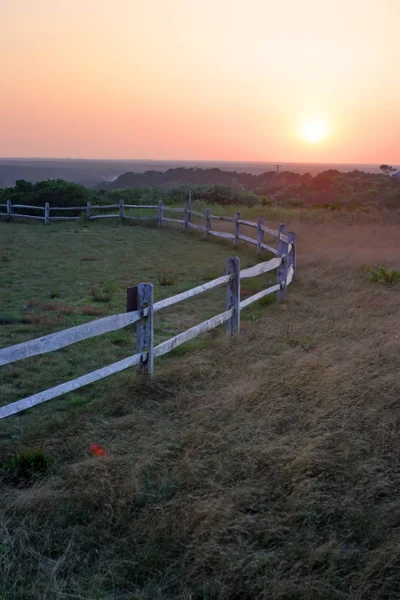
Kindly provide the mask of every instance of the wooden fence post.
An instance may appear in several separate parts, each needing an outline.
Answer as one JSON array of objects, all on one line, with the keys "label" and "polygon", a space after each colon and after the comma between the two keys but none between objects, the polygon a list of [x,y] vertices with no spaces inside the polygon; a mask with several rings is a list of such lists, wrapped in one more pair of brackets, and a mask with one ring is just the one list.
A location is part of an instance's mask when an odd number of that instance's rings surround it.
[{"label": "wooden fence post", "polygon": [[264,232],[262,228],[264,224],[264,219],[265,218],[261,217],[258,219],[257,226],[257,253],[260,253],[262,250],[262,246],[260,245],[264,243]]},{"label": "wooden fence post", "polygon": [[121,221],[124,217],[124,201],[125,200],[121,199],[119,201],[119,215]]},{"label": "wooden fence post", "polygon": [[144,373],[152,377],[154,370],[153,349],[154,341],[153,318],[153,284],[137,284],[139,285],[127,289],[127,312],[139,310],[148,310],[147,315],[142,317],[137,323],[137,337],[136,352],[147,356],[144,358],[142,357],[138,365],[137,370],[139,374]]},{"label": "wooden fence post", "polygon": [[211,229],[211,208],[207,208],[206,210],[205,217],[206,237],[209,237],[209,233]]},{"label": "wooden fence post", "polygon": [[86,211],[86,216],[89,221],[91,217],[91,202],[89,201],[87,202]]},{"label": "wooden fence post", "polygon": [[157,223],[158,227],[160,227],[162,226],[163,216],[163,201],[161,201],[159,202],[158,211],[158,218]]},{"label": "wooden fence post", "polygon": [[233,315],[227,322],[226,328],[227,334],[231,336],[240,332],[240,259],[237,257],[232,257],[227,259],[227,274],[231,276],[227,286],[226,303],[226,311],[233,307]]},{"label": "wooden fence post", "polygon": [[240,227],[239,221],[240,219],[240,213],[238,212],[236,212],[234,216],[235,221],[234,224],[235,229],[234,234],[235,235],[234,242],[234,246],[237,247],[239,241]]},{"label": "wooden fence post", "polygon": [[48,225],[50,221],[50,205],[47,201],[45,204],[44,221],[45,224]]},{"label": "wooden fence post", "polygon": [[293,275],[293,280],[295,279],[296,273],[296,233],[294,232],[289,232],[288,235],[288,247],[292,242],[293,246],[293,247],[291,251],[288,255],[288,271],[292,265],[294,270]]},{"label": "wooden fence post", "polygon": [[11,218],[12,210],[12,205],[11,200],[7,200],[7,220],[8,222]]},{"label": "wooden fence post", "polygon": [[184,227],[185,231],[189,229],[190,215],[190,203],[188,202],[186,202],[184,206]]},{"label": "wooden fence post", "polygon": [[283,259],[277,270],[277,284],[282,286],[279,292],[278,290],[276,297],[278,303],[283,298],[286,296],[286,285],[287,273],[288,257],[287,259],[288,242],[283,240],[281,236],[286,236],[286,224],[281,224],[278,231],[278,257],[283,257]]}]

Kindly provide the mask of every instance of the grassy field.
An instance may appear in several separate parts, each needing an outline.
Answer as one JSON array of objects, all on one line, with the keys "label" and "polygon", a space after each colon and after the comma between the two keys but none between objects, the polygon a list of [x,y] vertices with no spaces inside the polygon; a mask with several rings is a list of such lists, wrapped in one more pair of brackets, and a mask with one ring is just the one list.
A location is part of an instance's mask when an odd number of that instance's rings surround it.
[{"label": "grassy field", "polygon": [[[221,331],[208,334],[156,363],[157,378],[150,384],[126,372],[0,423],[1,484],[0,509],[0,596],[2,600],[65,599],[133,600],[303,600],[384,600],[400,597],[400,430],[400,319],[399,312],[400,286],[370,281],[369,265],[399,269],[400,244],[397,225],[380,216],[360,219],[304,217],[295,211],[271,215],[284,220],[298,233],[298,277],[282,305],[255,306],[243,313],[241,336],[229,343]],[[0,262],[0,348],[105,314],[124,311],[126,287],[141,281],[153,281],[157,300],[224,273],[226,258],[234,253],[232,246],[171,230],[159,231],[113,224],[39,226],[1,223]],[[135,329],[129,328],[43,357],[16,363],[1,370],[1,401],[2,405],[133,353]],[[224,308],[224,290],[218,290],[158,316],[156,334],[160,341]],[[39,447],[36,476],[26,470],[27,452]],[[245,247],[238,252],[244,267],[256,262],[255,252]],[[106,456],[94,456],[89,447],[96,442],[106,450]]]}]

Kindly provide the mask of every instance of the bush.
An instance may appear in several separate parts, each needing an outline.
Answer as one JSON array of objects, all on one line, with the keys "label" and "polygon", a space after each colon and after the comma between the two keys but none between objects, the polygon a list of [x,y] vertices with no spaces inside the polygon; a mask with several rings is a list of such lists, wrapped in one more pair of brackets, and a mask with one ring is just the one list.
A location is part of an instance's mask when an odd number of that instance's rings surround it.
[{"label": "bush", "polygon": [[22,451],[5,461],[0,468],[0,472],[2,472],[3,478],[6,482],[16,485],[25,485],[48,471],[51,464],[50,458],[46,456],[42,448],[36,448],[28,451]]},{"label": "bush", "polygon": [[[61,179],[31,183],[24,180],[17,180],[15,186],[10,188],[4,188],[0,190],[0,201],[11,200],[12,204],[23,204],[44,207],[45,203],[49,201],[50,205],[61,207],[72,206],[85,206],[88,201],[98,204],[104,201],[98,192],[89,189],[82,185],[65,181]],[[26,212],[27,208],[22,210]],[[34,212],[37,216],[37,211]]]},{"label": "bush", "polygon": [[370,282],[380,282],[384,283],[388,285],[392,285],[400,281],[400,271],[392,270],[389,269],[384,266],[380,266],[378,269],[372,268],[372,266],[369,270],[370,274]]}]

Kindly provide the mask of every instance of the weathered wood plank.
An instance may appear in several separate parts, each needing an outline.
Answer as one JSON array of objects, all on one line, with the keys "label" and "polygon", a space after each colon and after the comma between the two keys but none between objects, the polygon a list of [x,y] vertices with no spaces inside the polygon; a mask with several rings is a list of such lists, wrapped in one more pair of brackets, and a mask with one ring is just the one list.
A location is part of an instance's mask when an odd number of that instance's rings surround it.
[{"label": "weathered wood plank", "polygon": [[257,293],[248,298],[247,298],[240,303],[240,310],[244,309],[245,308],[251,304],[261,299],[266,296],[279,291],[281,288],[281,286],[277,284],[267,289]]},{"label": "weathered wood plank", "polygon": [[233,309],[230,309],[205,321],[198,325],[193,327],[162,343],[155,348],[154,349],[154,357],[159,357],[169,352],[178,346],[196,337],[201,334],[218,326],[230,319],[233,313]]},{"label": "weathered wood plank", "polygon": [[269,234],[275,237],[278,237],[278,230],[275,230],[268,227],[264,225],[263,224],[262,229],[264,232]]},{"label": "weathered wood plank", "polygon": [[92,214],[91,219],[108,218],[119,218],[119,214],[110,214],[108,215],[93,215]]},{"label": "weathered wood plank", "polygon": [[92,205],[92,209],[104,209],[119,208],[119,204],[112,204],[108,205]]},{"label": "weathered wood plank", "polygon": [[205,214],[203,213],[198,212],[191,209],[190,211],[192,215],[193,215],[197,216],[201,218],[205,218]]},{"label": "weathered wood plank", "polygon": [[291,266],[293,266],[294,270],[293,279],[297,278],[296,277],[296,266],[297,268],[296,259],[296,255],[297,251],[296,244],[296,233],[294,232],[289,232],[288,236],[289,246],[288,250],[289,264]]},{"label": "weathered wood plank", "polygon": [[128,216],[125,214],[124,218],[125,220],[128,219],[140,221],[158,220],[157,216]]},{"label": "weathered wood plank", "polygon": [[79,207],[74,206],[64,207],[56,207],[50,206],[50,211],[55,211],[59,212],[64,211],[86,211],[87,207],[88,206],[82,207],[84,206],[77,206]]},{"label": "weathered wood plank", "polygon": [[218,278],[186,291],[160,301],[156,302],[153,307],[154,313],[187,299],[219,286],[223,285],[229,281],[229,276],[225,275]]},{"label": "weathered wood plank", "polygon": [[143,318],[137,321],[137,332],[136,330],[137,347],[136,351],[142,358],[138,364],[138,374],[146,374],[152,377],[154,372],[154,362],[153,351],[154,339],[153,316],[153,285],[148,283],[141,283],[136,286],[137,292],[135,297],[137,302],[135,309],[140,310],[143,315],[145,310],[147,314]]},{"label": "weathered wood plank", "polygon": [[159,205],[141,205],[129,204],[125,204],[125,208],[140,209],[158,209],[159,207]]},{"label": "weathered wood plank", "polygon": [[264,233],[262,229],[262,225],[264,224],[264,219],[265,218],[261,217],[258,219],[257,226],[257,254],[261,253],[262,247],[263,242],[264,244]]},{"label": "weathered wood plank", "polygon": [[138,321],[141,317],[141,311],[123,313],[109,316],[80,325],[55,333],[2,349],[0,349],[0,366],[8,364],[22,359],[54,351],[84,340],[121,329]]},{"label": "weathered wood plank", "polygon": [[231,318],[226,321],[226,331],[229,336],[240,333],[240,259],[237,257],[230,257],[227,261],[227,274],[230,278],[227,286],[226,297],[226,311],[233,310]]},{"label": "weathered wood plank", "polygon": [[[278,240],[279,238],[278,249],[278,257],[281,257],[282,261],[278,268],[277,273],[277,284],[281,285],[281,289],[278,292],[276,298],[277,302],[280,302],[286,295],[287,266],[288,263],[287,258],[287,252],[288,246],[287,241],[286,228],[285,224],[281,224],[279,229]],[[286,238],[286,241],[283,239]]]},{"label": "weathered wood plank", "polygon": [[141,359],[141,354],[134,355],[112,364],[49,389],[30,396],[2,407],[0,407],[0,420],[7,417],[33,407],[39,404],[46,402],[69,392],[74,391],[92,383],[127,369],[130,367],[139,363]]},{"label": "weathered wood plank", "polygon": [[237,237],[239,237],[239,240],[245,241],[252,244],[257,245],[257,240],[254,239],[242,234],[241,234]]},{"label": "weathered wood plank", "polygon": [[218,216],[214,215],[210,215],[210,217],[211,219],[224,221],[231,222],[235,222],[235,218],[234,217]]},{"label": "weathered wood plank", "polygon": [[255,222],[244,220],[240,219],[239,222],[241,224],[250,227],[257,228],[257,223]]},{"label": "weathered wood plank", "polygon": [[208,238],[211,230],[211,221],[210,216],[211,212],[211,208],[207,208],[206,211],[205,220],[206,218],[206,227],[205,225],[206,231],[206,235]]},{"label": "weathered wood plank", "polygon": [[277,257],[265,262],[261,263],[249,268],[241,270],[240,277],[242,279],[250,278],[255,277],[278,268],[282,261],[282,257]]},{"label": "weathered wood plank", "polygon": [[261,246],[264,249],[268,250],[272,253],[276,255],[278,254],[278,253],[277,249],[270,246],[264,243],[262,243]]},{"label": "weathered wood plank", "polygon": [[44,221],[44,216],[29,215],[18,213],[11,213],[10,212],[9,217],[17,217],[27,219],[39,220]]},{"label": "weathered wood plank", "polygon": [[79,216],[64,216],[66,217],[60,216],[51,216],[50,219],[50,221],[72,221],[79,220],[82,218]]},{"label": "weathered wood plank", "polygon": [[291,265],[288,271],[287,279],[286,284],[288,287],[291,282],[292,282],[294,278],[295,270],[293,265]]},{"label": "weathered wood plank", "polygon": [[15,208],[29,209],[34,210],[38,210],[43,212],[45,209],[45,207],[41,206],[35,206],[20,204],[13,204],[12,206],[13,210]]},{"label": "weathered wood plank", "polygon": [[163,221],[184,224],[184,220],[171,218],[166,218],[168,217],[163,216]]},{"label": "weathered wood plank", "polygon": [[237,246],[239,241],[240,231],[240,213],[236,212],[234,216],[234,243],[235,249]]},{"label": "weathered wood plank", "polygon": [[184,214],[184,228],[186,232],[189,228],[190,216],[190,203],[188,202],[185,203]]},{"label": "weathered wood plank", "polygon": [[189,224],[189,228],[191,228],[204,232],[206,231],[206,228],[197,224],[190,222]]},{"label": "weathered wood plank", "polygon": [[164,205],[164,211],[176,212],[183,213],[184,213],[184,208],[176,207],[169,207]]},{"label": "weathered wood plank", "polygon": [[160,227],[162,226],[163,216],[163,201],[160,201],[158,206],[157,221],[157,226]]},{"label": "weathered wood plank", "polygon": [[209,234],[214,236],[223,238],[228,239],[235,239],[235,238],[234,234],[226,232],[220,232],[212,230],[211,231],[210,229]]}]

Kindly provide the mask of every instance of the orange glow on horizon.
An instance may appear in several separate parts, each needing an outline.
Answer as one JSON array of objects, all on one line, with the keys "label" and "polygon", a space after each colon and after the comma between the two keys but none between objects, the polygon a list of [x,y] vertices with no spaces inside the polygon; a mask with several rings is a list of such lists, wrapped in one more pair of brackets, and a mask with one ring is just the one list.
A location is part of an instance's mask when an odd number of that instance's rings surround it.
[{"label": "orange glow on horizon", "polygon": [[[179,0],[144,2],[137,0],[39,0],[1,0],[0,13],[2,27],[0,77],[0,156],[29,156],[95,158],[136,158],[263,161],[392,163],[400,162],[400,111],[400,55],[398,51],[398,0],[314,0],[273,2],[269,0]],[[316,123],[307,125],[306,114]]]}]

